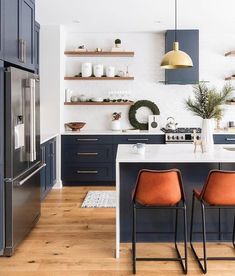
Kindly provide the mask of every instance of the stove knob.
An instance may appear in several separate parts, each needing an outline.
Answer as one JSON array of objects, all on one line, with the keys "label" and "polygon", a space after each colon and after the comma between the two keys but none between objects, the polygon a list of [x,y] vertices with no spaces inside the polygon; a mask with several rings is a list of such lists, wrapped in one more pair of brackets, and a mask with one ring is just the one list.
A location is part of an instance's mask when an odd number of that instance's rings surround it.
[{"label": "stove knob", "polygon": [[184,138],[184,136],[181,136],[181,140],[185,139]]},{"label": "stove knob", "polygon": [[168,134],[167,139],[168,140],[172,139],[171,138]]},{"label": "stove knob", "polygon": [[199,140],[200,140],[200,136],[197,136],[196,139]]},{"label": "stove knob", "polygon": [[179,136],[176,136],[176,139],[179,140]]},{"label": "stove knob", "polygon": [[172,140],[176,139],[174,138],[176,137],[172,136]]}]

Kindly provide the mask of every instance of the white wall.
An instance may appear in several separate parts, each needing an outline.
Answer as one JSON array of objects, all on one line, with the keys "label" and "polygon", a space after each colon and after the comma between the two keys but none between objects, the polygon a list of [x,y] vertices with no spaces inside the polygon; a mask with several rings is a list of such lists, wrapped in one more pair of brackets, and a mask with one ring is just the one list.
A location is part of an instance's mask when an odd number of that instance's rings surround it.
[{"label": "white wall", "polygon": [[[157,104],[161,112],[162,122],[164,126],[167,117],[172,115],[181,126],[200,126],[201,120],[185,110],[184,101],[192,92],[192,85],[165,85],[158,82],[164,80],[164,72],[159,65],[164,52],[164,34],[144,33],[77,33],[75,32],[66,34],[66,38],[65,50],[72,50],[78,46],[84,44],[92,50],[99,46],[105,50],[110,48],[115,38],[120,38],[123,42],[125,49],[135,51],[135,58],[107,58],[101,57],[69,58],[65,57],[65,75],[71,76],[80,72],[80,66],[82,62],[101,63],[105,65],[113,65],[119,69],[125,69],[127,64],[129,67],[129,72],[135,76],[135,81],[65,81],[63,89],[68,88],[74,91],[74,95],[79,95],[84,94],[88,97],[107,97],[110,90],[132,90],[132,100],[147,99],[153,101]],[[225,52],[234,49],[235,41],[235,35],[211,35],[200,31],[200,80],[210,80],[210,85],[220,88],[225,84],[224,78],[235,73],[235,59],[223,57]],[[110,129],[111,112],[120,111],[123,113],[122,124],[122,128],[130,128],[128,120],[128,107],[74,106],[63,106],[62,131],[64,122],[73,121],[84,121],[87,123],[84,129]],[[226,125],[229,120],[235,120],[235,107],[226,107],[226,110],[222,125]]]}]

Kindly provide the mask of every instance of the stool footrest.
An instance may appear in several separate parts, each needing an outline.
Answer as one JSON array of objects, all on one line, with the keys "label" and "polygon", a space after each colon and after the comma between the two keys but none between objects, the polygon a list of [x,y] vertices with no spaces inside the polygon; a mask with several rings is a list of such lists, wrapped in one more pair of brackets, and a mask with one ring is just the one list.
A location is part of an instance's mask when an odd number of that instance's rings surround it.
[{"label": "stool footrest", "polygon": [[185,258],[136,258],[136,261],[180,261],[185,260]]}]

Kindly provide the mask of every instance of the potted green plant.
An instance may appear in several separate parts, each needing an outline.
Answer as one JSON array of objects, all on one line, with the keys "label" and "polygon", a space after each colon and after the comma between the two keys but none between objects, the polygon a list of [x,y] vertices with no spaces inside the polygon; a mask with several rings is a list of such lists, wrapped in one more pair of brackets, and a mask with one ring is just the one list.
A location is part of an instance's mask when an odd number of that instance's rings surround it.
[{"label": "potted green plant", "polygon": [[194,86],[194,100],[190,96],[185,102],[186,108],[190,111],[195,115],[200,117],[203,119],[202,124],[202,131],[201,136],[203,148],[204,151],[212,151],[214,143],[213,138],[213,126],[212,119],[217,119],[222,117],[223,106],[228,99],[230,99],[234,90],[230,83],[224,86],[220,92],[215,88],[209,88],[204,82],[200,82],[197,86]]}]

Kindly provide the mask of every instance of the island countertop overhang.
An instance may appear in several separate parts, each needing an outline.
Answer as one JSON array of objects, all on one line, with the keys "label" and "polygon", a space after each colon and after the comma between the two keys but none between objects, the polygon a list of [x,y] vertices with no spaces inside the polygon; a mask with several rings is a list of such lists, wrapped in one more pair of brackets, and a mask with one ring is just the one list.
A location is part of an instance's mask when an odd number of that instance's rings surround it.
[{"label": "island countertop overhang", "polygon": [[196,153],[194,153],[194,144],[171,144],[157,145],[147,144],[146,147],[146,151],[144,155],[134,153],[133,149],[133,145],[118,145],[116,160],[116,164],[123,163],[160,163],[158,162],[165,163],[235,163],[235,151],[227,150],[228,148],[235,149],[235,145],[215,145],[214,152],[207,152],[203,153],[198,149]]}]

